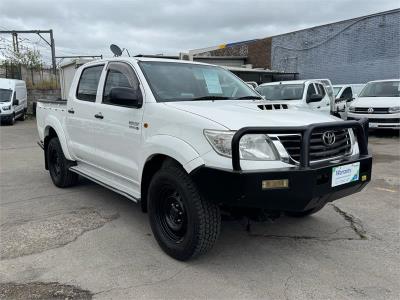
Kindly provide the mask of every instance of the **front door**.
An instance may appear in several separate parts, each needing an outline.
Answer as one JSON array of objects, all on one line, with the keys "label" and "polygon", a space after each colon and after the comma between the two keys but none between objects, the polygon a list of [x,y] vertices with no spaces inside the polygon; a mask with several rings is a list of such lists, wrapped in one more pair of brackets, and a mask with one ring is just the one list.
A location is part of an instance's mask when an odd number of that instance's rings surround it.
[{"label": "front door", "polygon": [[141,92],[138,78],[132,66],[123,62],[112,62],[107,65],[105,72],[104,83],[101,100],[98,100],[96,113],[101,115],[102,119],[97,119],[95,131],[97,150],[97,165],[103,169],[132,182],[135,186],[135,188],[139,188],[139,169],[138,164],[140,153],[142,125],[143,108],[138,108],[126,105],[112,103],[110,100],[110,92],[112,88],[125,87],[132,88]]}]

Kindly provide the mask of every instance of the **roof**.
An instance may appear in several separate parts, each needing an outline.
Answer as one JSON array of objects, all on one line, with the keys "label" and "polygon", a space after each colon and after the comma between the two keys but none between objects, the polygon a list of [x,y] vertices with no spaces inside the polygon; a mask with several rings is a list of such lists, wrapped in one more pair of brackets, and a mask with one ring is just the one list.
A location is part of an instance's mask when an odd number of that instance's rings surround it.
[{"label": "roof", "polygon": [[396,81],[400,81],[400,79],[387,79],[383,80],[379,80],[369,81],[372,82],[385,82]]},{"label": "roof", "polygon": [[288,80],[286,81],[281,81],[265,83],[261,84],[260,86],[274,85],[285,84],[303,84],[309,81],[318,81],[316,80]]},{"label": "roof", "polygon": [[0,88],[12,89],[15,85],[17,83],[21,83],[25,85],[25,81],[16,79],[0,78]]},{"label": "roof", "polygon": [[196,59],[213,60],[242,60],[247,59],[247,56],[195,56],[192,58],[198,60]]}]

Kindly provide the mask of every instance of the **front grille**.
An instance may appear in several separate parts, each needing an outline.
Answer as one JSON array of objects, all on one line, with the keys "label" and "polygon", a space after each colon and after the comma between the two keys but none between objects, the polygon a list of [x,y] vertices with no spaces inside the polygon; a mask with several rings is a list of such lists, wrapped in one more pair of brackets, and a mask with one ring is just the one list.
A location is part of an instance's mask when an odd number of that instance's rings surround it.
[{"label": "front grille", "polygon": [[[335,135],[335,142],[331,145],[326,145],[323,141],[322,137],[324,132],[318,132],[312,133],[310,141],[310,162],[313,162],[321,160],[327,160],[335,158],[339,158],[349,154],[351,150],[351,142],[350,135],[348,129],[341,129],[339,130],[331,130]],[[278,136],[279,140],[285,148],[291,158],[296,162],[300,162],[301,142],[301,134],[289,134],[287,135],[282,135]]]},{"label": "front grille", "polygon": [[400,123],[400,118],[384,118],[380,119],[376,118],[368,118],[369,122],[372,123]]},{"label": "front grille", "polygon": [[267,104],[265,105],[258,105],[258,107],[262,110],[275,110],[284,109],[288,109],[288,105],[286,104]]},{"label": "front grille", "polygon": [[373,114],[385,114],[389,113],[389,108],[372,108],[373,110],[372,112],[368,112],[368,110],[371,108],[365,107],[355,107],[355,109],[354,113]]}]

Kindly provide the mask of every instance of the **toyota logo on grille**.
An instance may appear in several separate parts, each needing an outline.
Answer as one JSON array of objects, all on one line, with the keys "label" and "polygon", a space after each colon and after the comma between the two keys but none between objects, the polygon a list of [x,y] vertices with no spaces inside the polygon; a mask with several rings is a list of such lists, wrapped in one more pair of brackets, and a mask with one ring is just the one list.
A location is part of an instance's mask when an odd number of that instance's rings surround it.
[{"label": "toyota logo on grille", "polygon": [[368,113],[370,113],[370,114],[374,112],[374,109],[372,108],[368,108]]},{"label": "toyota logo on grille", "polygon": [[334,144],[336,139],[335,134],[333,131],[327,131],[323,133],[322,138],[323,141],[325,145],[330,146]]}]

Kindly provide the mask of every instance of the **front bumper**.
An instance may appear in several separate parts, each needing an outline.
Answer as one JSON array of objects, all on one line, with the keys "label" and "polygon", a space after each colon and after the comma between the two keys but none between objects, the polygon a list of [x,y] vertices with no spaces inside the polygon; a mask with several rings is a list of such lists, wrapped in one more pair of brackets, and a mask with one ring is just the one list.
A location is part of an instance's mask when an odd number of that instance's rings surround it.
[{"label": "front bumper", "polygon": [[[364,120],[357,121],[335,122],[316,124],[298,127],[246,127],[236,131],[232,139],[232,170],[201,167],[193,171],[191,175],[202,195],[208,200],[218,204],[233,206],[262,208],[270,210],[283,211],[305,211],[323,205],[328,202],[341,198],[359,191],[371,180],[372,157],[368,155],[367,138],[368,123]],[[280,134],[296,133],[301,135],[300,158],[298,166],[284,169],[276,169],[245,171],[241,169],[239,147],[241,138],[247,134]],[[357,138],[359,150],[359,158],[349,157],[326,163],[315,164],[310,161],[310,148],[312,133],[318,131],[329,131],[335,129],[345,129],[352,128]],[[332,187],[332,168],[358,162],[360,166],[358,180]],[[267,180],[288,180],[288,186],[280,189],[263,189],[263,182]]]},{"label": "front bumper", "polygon": [[11,121],[13,114],[14,113],[5,114],[7,113],[2,112],[0,115],[0,122],[7,122]]},{"label": "front bumper", "polygon": [[388,114],[366,114],[354,113],[348,112],[347,117],[348,120],[357,120],[365,118],[368,119],[369,124],[369,128],[374,129],[400,129],[400,113]]},{"label": "front bumper", "polygon": [[[370,180],[371,176],[372,159],[369,155],[362,158],[343,161],[339,163],[309,168],[293,168],[262,171],[241,171],[225,170],[206,167],[201,167],[195,170],[191,174],[192,178],[199,189],[201,194],[208,200],[221,205],[244,207],[260,208],[277,211],[305,211],[323,205],[328,202],[353,194],[362,190]],[[332,168],[338,166],[352,163],[360,162],[360,167],[359,180],[334,187],[331,186],[332,178]],[[289,187],[277,189],[262,189],[262,180],[273,180],[276,179],[289,179]]]}]

